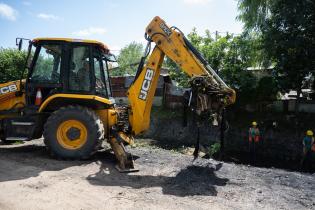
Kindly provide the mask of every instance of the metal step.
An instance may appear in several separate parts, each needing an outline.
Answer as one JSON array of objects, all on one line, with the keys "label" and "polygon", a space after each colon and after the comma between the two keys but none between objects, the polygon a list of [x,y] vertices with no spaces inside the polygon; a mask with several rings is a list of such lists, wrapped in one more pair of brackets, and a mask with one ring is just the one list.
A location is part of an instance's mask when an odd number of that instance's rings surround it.
[{"label": "metal step", "polygon": [[25,126],[30,126],[34,125],[34,122],[24,122],[16,121],[12,121],[11,123],[12,125]]},{"label": "metal step", "polygon": [[26,137],[6,137],[6,139],[4,140],[11,141],[25,141],[30,140]]}]

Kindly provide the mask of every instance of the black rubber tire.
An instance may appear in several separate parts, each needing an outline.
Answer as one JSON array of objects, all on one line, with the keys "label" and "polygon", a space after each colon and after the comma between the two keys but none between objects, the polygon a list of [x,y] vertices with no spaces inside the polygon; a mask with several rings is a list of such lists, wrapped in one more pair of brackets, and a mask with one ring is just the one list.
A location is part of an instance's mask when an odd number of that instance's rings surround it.
[{"label": "black rubber tire", "polygon": [[[63,107],[51,114],[44,126],[44,130],[43,134],[44,138],[44,142],[48,149],[54,157],[64,159],[87,159],[99,149],[104,138],[104,127],[102,122],[99,117],[94,111],[84,107],[80,106],[66,106],[68,107]],[[59,125],[63,122],[71,119],[80,121],[87,129],[87,140],[85,144],[81,147],[77,149],[68,149],[59,144],[57,137],[57,130]]]}]

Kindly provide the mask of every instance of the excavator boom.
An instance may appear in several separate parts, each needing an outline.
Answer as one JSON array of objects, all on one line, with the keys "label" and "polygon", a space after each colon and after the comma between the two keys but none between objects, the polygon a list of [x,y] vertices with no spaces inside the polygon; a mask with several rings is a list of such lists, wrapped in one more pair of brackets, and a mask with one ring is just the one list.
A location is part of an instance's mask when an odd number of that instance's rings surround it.
[{"label": "excavator boom", "polygon": [[[170,27],[159,17],[155,17],[146,28],[146,38],[148,41],[147,49],[140,65],[134,81],[127,93],[130,104],[129,122],[132,129],[132,134],[135,135],[141,133],[149,128],[151,108],[162,64],[165,56],[166,56],[176,63],[191,79],[191,84],[192,90],[189,103],[198,115],[208,112],[220,112],[226,106],[235,103],[235,92],[224,83],[224,82],[207,63],[200,54],[185,37],[182,32],[175,27]],[[147,60],[146,64],[144,64],[145,58],[149,55],[151,42],[155,42],[155,47]]]}]

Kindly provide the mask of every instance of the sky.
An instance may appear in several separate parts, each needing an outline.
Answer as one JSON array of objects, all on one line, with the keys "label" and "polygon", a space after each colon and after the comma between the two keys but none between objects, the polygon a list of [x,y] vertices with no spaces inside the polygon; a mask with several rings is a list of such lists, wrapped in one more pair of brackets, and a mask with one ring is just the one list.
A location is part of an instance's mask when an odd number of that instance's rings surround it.
[{"label": "sky", "polygon": [[155,16],[159,16],[164,19],[169,26],[176,26],[187,34],[195,27],[200,34],[204,34],[205,30],[234,33],[236,34],[242,31],[242,23],[236,20],[237,12],[237,0],[156,0],[152,1],[146,0],[52,0],[25,0],[20,1],[14,0],[0,0],[0,47],[15,47],[15,37],[22,37],[31,39],[39,37],[64,37],[88,39],[94,39],[103,42],[111,49],[113,53],[117,53],[120,49],[133,41],[145,43],[144,34],[146,27]]}]

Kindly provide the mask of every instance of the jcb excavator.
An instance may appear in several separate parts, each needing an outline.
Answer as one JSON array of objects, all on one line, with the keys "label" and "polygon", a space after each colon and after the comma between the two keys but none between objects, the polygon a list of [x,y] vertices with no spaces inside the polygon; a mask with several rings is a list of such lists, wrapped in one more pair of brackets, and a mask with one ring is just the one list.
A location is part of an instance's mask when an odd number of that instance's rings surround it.
[{"label": "jcb excavator", "polygon": [[[21,69],[21,80],[0,84],[0,136],[3,141],[18,140],[25,141],[44,137],[44,142],[51,154],[61,159],[86,159],[99,149],[103,140],[107,140],[111,146],[118,161],[117,168],[121,171],[135,171],[131,154],[127,153],[124,145],[132,144],[136,135],[143,132],[149,128],[151,107],[163,61],[165,56],[172,60],[185,72],[191,77],[191,90],[188,105],[198,116],[213,115],[219,116],[223,108],[235,102],[235,92],[225,84],[200,54],[185,37],[181,31],[175,27],[170,27],[159,17],[155,17],[146,28],[145,37],[148,41],[145,53],[141,60],[134,80],[127,93],[130,104],[125,106],[117,106],[113,100],[108,71],[109,63],[115,61],[107,46],[97,41],[61,38],[40,38],[29,40],[28,52],[25,71]],[[20,49],[24,39],[17,37],[17,44]],[[155,42],[155,47],[151,53],[151,42]],[[26,79],[22,79],[26,73]]]}]

